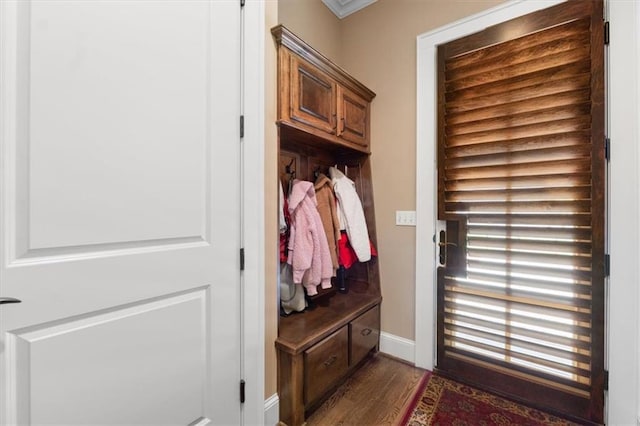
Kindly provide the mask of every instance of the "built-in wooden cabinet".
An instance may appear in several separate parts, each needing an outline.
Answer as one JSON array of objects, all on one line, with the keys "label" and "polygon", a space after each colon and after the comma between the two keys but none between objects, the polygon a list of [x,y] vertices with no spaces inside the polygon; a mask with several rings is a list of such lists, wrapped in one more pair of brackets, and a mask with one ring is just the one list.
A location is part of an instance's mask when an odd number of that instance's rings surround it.
[{"label": "built-in wooden cabinet", "polygon": [[305,43],[284,27],[280,26],[274,29],[273,33],[276,40],[283,48],[279,49],[279,122],[283,125],[292,127],[324,139],[338,146],[348,147],[360,152],[370,153],[370,103],[374,97],[374,93]]},{"label": "built-in wooden cabinet", "polygon": [[[377,247],[370,159],[370,104],[375,94],[284,27],[280,26],[271,29],[278,46],[278,86],[279,168],[280,184],[286,189],[291,178],[314,181],[317,172],[327,173],[330,166],[336,167],[352,180],[362,202],[370,238],[373,245]],[[276,346],[278,357],[278,390],[281,422],[291,426],[302,425],[307,414],[314,409],[347,377],[361,365],[368,355],[378,350],[380,330],[380,309],[381,297],[377,257],[368,262],[355,264],[345,272],[346,293],[336,292],[337,283],[309,299],[310,305],[306,311],[280,318]]]}]

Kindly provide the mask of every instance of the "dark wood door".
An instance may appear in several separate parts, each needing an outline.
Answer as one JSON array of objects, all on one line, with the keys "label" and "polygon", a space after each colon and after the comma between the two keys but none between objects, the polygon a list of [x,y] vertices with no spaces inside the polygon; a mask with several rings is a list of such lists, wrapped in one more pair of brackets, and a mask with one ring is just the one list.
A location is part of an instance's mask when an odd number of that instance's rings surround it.
[{"label": "dark wood door", "polygon": [[439,77],[438,218],[448,224],[440,237],[441,265],[438,269],[438,346],[437,369],[443,374],[581,421],[602,423],[604,399],[604,224],[605,210],[603,1],[570,1],[438,46]]},{"label": "dark wood door", "polygon": [[291,55],[291,119],[313,127],[331,134],[336,134],[336,85],[334,80],[318,69],[295,55]]}]

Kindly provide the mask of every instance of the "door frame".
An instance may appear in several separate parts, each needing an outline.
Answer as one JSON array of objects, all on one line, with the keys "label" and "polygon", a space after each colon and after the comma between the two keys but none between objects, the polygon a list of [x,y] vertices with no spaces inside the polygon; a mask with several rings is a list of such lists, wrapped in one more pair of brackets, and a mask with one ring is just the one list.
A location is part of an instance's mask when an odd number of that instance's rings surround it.
[{"label": "door frame", "polygon": [[[640,375],[638,350],[640,341],[639,316],[636,308],[640,305],[640,293],[636,287],[640,277],[640,265],[630,260],[640,258],[640,178],[636,172],[640,159],[640,151],[637,146],[640,135],[640,125],[636,119],[640,111],[640,86],[635,79],[640,71],[640,6],[633,2],[611,1],[605,0],[605,14],[611,22],[611,44],[606,55],[608,76],[608,134],[612,141],[612,165],[609,177],[610,244],[609,251],[612,255],[608,294],[608,321],[606,325],[607,345],[607,363],[610,374],[606,405],[608,424],[636,424],[640,419],[640,398],[639,389]],[[416,216],[415,357],[416,366],[432,370],[435,364],[436,343],[436,252],[432,237],[440,230],[437,218],[437,164],[436,159],[437,137],[437,45],[468,35],[504,21],[560,3],[563,0],[543,1],[517,1],[508,2],[424,34],[417,36]],[[635,350],[628,350],[630,339]]]},{"label": "door frame", "polygon": [[263,0],[249,0],[245,3],[243,21],[243,52],[242,59],[244,67],[242,82],[243,91],[242,108],[244,116],[245,132],[242,147],[243,170],[242,175],[243,182],[242,201],[243,211],[242,232],[242,245],[245,249],[245,268],[241,277],[243,289],[241,304],[242,325],[241,362],[242,376],[246,383],[245,402],[242,408],[244,425],[264,425],[265,409],[264,389],[265,385],[265,307],[264,284],[265,265],[264,260],[264,234],[265,230],[264,217],[265,209],[264,180],[265,50],[265,5]]}]

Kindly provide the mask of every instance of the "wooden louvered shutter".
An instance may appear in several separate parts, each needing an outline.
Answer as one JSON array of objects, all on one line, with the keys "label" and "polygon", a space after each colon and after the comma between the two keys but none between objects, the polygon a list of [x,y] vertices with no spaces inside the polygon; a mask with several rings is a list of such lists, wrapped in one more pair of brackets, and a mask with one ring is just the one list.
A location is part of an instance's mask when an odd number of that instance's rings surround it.
[{"label": "wooden louvered shutter", "polygon": [[570,1],[505,23],[439,46],[439,220],[447,220],[447,235],[440,242],[444,263],[438,270],[438,372],[569,416],[599,423],[603,421],[604,337],[604,76],[602,1]]}]

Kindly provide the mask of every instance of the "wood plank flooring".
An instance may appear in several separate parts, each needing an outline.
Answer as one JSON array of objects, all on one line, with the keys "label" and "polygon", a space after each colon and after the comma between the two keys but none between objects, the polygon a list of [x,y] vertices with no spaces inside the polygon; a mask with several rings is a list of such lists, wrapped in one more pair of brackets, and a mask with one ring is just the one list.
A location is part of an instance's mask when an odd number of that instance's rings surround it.
[{"label": "wood plank flooring", "polygon": [[379,353],[371,358],[326,400],[307,420],[307,426],[365,425],[369,426],[388,425],[397,425],[400,421],[418,386],[425,371],[398,360]]}]

